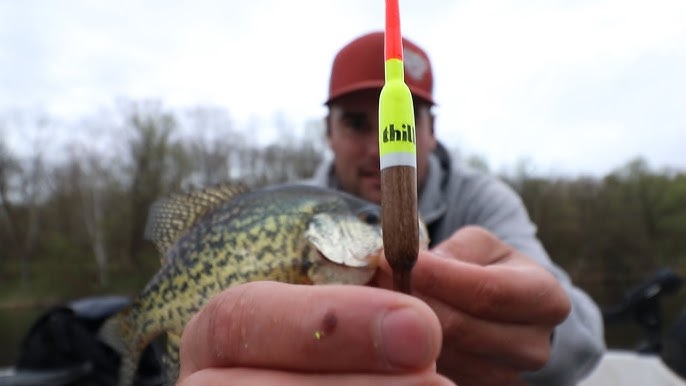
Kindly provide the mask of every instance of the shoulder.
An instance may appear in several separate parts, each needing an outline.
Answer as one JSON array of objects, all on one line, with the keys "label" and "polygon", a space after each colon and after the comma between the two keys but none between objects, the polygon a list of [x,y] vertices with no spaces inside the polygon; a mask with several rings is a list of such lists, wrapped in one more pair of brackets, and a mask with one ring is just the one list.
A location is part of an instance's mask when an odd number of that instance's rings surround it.
[{"label": "shoulder", "polygon": [[531,222],[521,199],[514,189],[496,176],[477,170],[462,162],[450,159],[450,155],[446,151],[442,160],[440,154],[432,154],[430,158],[429,170],[419,198],[420,211],[423,218],[433,231],[431,236],[437,243],[448,237],[456,230],[467,225],[477,225],[485,228],[504,239],[511,239],[515,236],[525,235],[530,236],[535,233],[535,228]]},{"label": "shoulder", "polygon": [[430,157],[427,178],[424,184],[422,194],[430,197],[432,201],[440,200],[449,204],[461,206],[483,203],[489,207],[501,205],[521,205],[521,199],[514,189],[497,176],[476,169],[463,162],[456,157],[445,147],[440,142],[435,151]]},{"label": "shoulder", "polygon": [[453,216],[458,215],[462,218],[462,225],[480,223],[487,216],[496,212],[510,211],[514,210],[519,211],[523,208],[523,203],[519,195],[511,186],[495,175],[476,169],[461,161],[450,157],[450,153],[446,152],[442,155],[438,153],[431,156],[428,176],[423,193],[431,197],[431,201],[440,201],[445,202],[448,210]]},{"label": "shoulder", "polygon": [[533,248],[528,244],[535,239],[536,229],[520,196],[511,186],[497,176],[477,170],[463,163],[457,162],[452,164],[445,188],[442,192],[447,206],[445,214],[446,221],[450,227],[459,227],[467,225],[476,225],[484,227],[506,241],[531,253],[538,252],[538,248]]},{"label": "shoulder", "polygon": [[475,169],[463,163],[455,163],[451,174],[448,189],[455,193],[459,192],[459,199],[467,201],[472,205],[476,204],[486,207],[505,207],[514,206],[518,207],[523,205],[522,201],[518,193],[508,184],[497,176],[481,171]]},{"label": "shoulder", "polygon": [[326,187],[334,187],[333,179],[333,163],[331,159],[324,159],[318,166],[315,172],[311,177],[297,181],[297,183],[301,184],[317,186]]}]

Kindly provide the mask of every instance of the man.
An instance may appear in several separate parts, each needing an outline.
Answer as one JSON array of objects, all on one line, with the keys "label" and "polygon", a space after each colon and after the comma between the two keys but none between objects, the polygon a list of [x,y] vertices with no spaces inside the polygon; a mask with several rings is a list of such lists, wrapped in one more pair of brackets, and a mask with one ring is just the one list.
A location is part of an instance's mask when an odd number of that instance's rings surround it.
[{"label": "man", "polygon": [[[602,321],[598,308],[588,296],[572,285],[568,276],[552,263],[535,234],[536,230],[518,196],[503,183],[453,162],[433,134],[433,79],[427,54],[410,40],[404,40],[405,80],[414,96],[419,210],[431,234],[432,250],[421,252],[412,274],[414,297],[367,287],[296,288],[276,283],[252,283],[239,289],[225,291],[191,322],[183,336],[181,381],[187,386],[193,379],[206,381],[220,375],[258,384],[413,384],[450,384],[446,377],[460,385],[574,385],[594,368],[604,349]],[[335,158],[323,165],[309,183],[341,189],[375,202],[381,199],[378,142],[378,97],[384,81],[383,52],[383,33],[371,33],[354,40],[337,53],[332,69],[328,101],[327,138]],[[292,342],[306,329],[321,323],[322,313],[332,309],[349,316],[339,336],[347,344],[323,347],[311,342]],[[235,350],[217,352],[216,342],[228,342],[240,332],[254,337],[260,350],[238,355]],[[385,263],[372,284],[382,288],[392,288],[391,269]],[[295,311],[290,313],[278,304],[285,299],[291,299]],[[275,319],[284,333],[273,334]]]}]

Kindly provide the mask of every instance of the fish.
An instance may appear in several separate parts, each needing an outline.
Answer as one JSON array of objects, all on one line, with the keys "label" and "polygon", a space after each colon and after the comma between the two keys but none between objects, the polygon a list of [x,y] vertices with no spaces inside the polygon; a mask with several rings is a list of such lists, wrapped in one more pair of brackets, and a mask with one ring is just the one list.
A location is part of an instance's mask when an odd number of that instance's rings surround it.
[{"label": "fish", "polygon": [[[100,338],[120,355],[119,386],[132,386],[143,350],[157,337],[166,334],[167,350],[163,363],[166,384],[173,384],[179,375],[179,346],[184,326],[212,296],[227,288],[251,281],[267,280],[298,284],[367,284],[375,274],[383,249],[380,206],[340,191],[315,186],[287,184],[258,189],[232,184],[221,184],[184,194],[176,194],[158,201],[151,207],[146,226],[146,236],[160,251],[161,267],[128,307],[106,320],[99,332]],[[426,229],[421,223],[420,231],[424,246],[429,245]]]}]

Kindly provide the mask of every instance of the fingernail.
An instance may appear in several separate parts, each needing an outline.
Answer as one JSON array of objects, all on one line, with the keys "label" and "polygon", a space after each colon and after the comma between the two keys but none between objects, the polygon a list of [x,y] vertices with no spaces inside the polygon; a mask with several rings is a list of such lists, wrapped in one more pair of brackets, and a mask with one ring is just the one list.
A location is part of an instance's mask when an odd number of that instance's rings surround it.
[{"label": "fingernail", "polygon": [[380,338],[382,351],[386,358],[386,360],[392,367],[416,368],[423,367],[430,363],[431,359],[429,355],[431,351],[431,343],[427,321],[418,314],[415,310],[406,307],[389,311],[382,317]]}]

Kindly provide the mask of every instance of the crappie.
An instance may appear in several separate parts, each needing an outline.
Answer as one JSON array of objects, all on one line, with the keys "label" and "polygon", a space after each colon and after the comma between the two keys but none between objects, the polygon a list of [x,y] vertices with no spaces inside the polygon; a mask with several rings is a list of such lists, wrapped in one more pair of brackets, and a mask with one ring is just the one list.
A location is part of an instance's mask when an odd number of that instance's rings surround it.
[{"label": "crappie", "polygon": [[167,382],[173,383],[178,375],[178,345],[184,327],[191,317],[215,294],[226,288],[242,283],[259,280],[271,280],[299,284],[366,284],[374,275],[382,249],[380,207],[342,192],[310,186],[284,185],[253,191],[227,186],[214,187],[184,195],[177,195],[158,202],[152,207],[146,233],[162,253],[162,266],[130,306],[104,323],[100,337],[121,355],[120,385],[131,385],[143,350],[158,335],[166,333],[168,342]]}]

